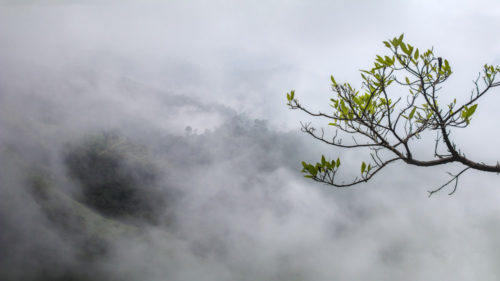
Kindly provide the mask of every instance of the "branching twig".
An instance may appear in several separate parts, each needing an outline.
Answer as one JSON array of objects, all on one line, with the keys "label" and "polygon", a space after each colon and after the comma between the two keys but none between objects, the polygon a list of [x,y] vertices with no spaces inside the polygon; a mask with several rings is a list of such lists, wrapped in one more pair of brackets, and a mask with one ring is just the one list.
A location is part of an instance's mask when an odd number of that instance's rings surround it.
[{"label": "branching twig", "polygon": [[433,190],[428,191],[430,198],[434,193],[438,192],[448,185],[454,181],[455,182],[453,190],[447,195],[452,195],[456,191],[458,184],[458,180],[460,176],[461,175],[466,171],[470,169],[472,167],[467,167],[465,168],[457,174],[454,175],[449,172],[446,173],[452,177],[452,178],[444,184],[437,188]]}]

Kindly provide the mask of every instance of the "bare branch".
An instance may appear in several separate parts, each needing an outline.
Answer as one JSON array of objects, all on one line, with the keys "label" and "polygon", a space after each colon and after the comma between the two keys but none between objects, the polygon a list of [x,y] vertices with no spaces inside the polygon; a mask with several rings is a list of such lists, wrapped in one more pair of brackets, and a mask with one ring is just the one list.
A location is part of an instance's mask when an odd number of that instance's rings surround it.
[{"label": "bare branch", "polygon": [[453,190],[447,195],[452,195],[456,191],[458,184],[458,180],[461,175],[466,171],[470,169],[472,167],[467,167],[458,173],[454,175],[449,172],[448,173],[452,178],[448,181],[439,187],[433,190],[428,191],[430,198],[434,193],[438,192],[448,185],[453,182],[455,182]]}]

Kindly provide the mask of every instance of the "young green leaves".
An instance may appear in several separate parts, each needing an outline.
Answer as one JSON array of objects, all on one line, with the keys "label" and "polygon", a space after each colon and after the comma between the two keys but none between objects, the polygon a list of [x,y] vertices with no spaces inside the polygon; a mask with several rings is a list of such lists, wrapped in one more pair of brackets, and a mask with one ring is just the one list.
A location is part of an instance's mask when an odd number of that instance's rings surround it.
[{"label": "young green leaves", "polygon": [[370,171],[372,167],[371,168],[371,164],[365,165],[367,164],[363,161],[361,165],[361,175],[362,177],[367,175]]},{"label": "young green leaves", "polygon": [[[500,67],[495,67],[491,65],[485,64],[484,67],[483,71],[484,73],[484,81],[486,84],[490,84],[493,83],[494,80],[497,73],[498,74],[500,71]],[[499,82],[495,83],[494,84],[498,85]]]},{"label": "young green leaves", "polygon": [[463,110],[461,112],[461,117],[467,124],[468,126],[470,123],[470,118],[474,113],[477,107],[477,104],[475,104],[470,107],[465,106]]},{"label": "young green leaves", "polygon": [[322,155],[321,159],[322,160],[314,165],[302,161],[303,169],[302,168],[302,173],[307,174],[303,177],[315,179],[319,179],[329,174],[335,173],[337,171],[341,164],[339,157],[335,160],[327,161],[324,155]]},{"label": "young green leaves", "polygon": [[288,103],[291,103],[294,98],[295,93],[294,90],[293,91],[292,89],[290,93],[287,93],[287,97]]}]

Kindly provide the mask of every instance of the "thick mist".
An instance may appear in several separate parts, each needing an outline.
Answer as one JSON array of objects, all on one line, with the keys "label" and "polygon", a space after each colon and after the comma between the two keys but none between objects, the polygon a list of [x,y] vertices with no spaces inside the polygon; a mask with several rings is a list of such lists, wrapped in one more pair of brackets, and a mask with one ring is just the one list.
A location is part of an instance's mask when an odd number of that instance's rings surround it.
[{"label": "thick mist", "polygon": [[[469,80],[484,62],[498,62],[498,39],[486,37],[477,44],[478,28],[497,30],[498,4],[487,12],[458,3],[451,11],[440,5],[432,11],[388,1],[368,7],[363,1],[307,4],[297,1],[272,1],[256,5],[217,1],[212,3],[190,2],[106,2],[50,1],[42,3],[3,1],[0,14],[0,280],[324,280],[497,280],[500,275],[497,262],[500,245],[498,176],[472,172],[461,179],[458,191],[450,198],[445,190],[429,199],[426,191],[447,181],[446,171],[454,171],[454,166],[423,170],[396,164],[379,174],[372,182],[349,189],[336,189],[308,181],[300,175],[301,160],[315,161],[323,154],[331,159],[341,156],[343,181],[357,175],[364,151],[342,152],[320,144],[300,133],[298,121],[308,117],[286,110],[284,93],[294,87],[308,105],[322,107],[329,97],[328,78],[334,71],[343,80],[356,79],[356,70],[370,62],[381,41],[403,31],[420,44],[430,41],[457,61],[457,84],[449,92],[470,86]],[[457,133],[459,142],[471,150],[475,142],[483,145],[477,153],[486,161],[496,157],[493,140],[471,138],[485,130],[484,121],[495,117],[495,97],[491,97],[469,135]],[[371,24],[379,18],[367,11],[395,13],[394,18],[381,18],[379,28]],[[430,25],[422,30],[415,26],[421,13]],[[463,20],[469,23],[458,33],[451,24],[464,25]],[[391,21],[408,19],[396,30]],[[483,53],[460,55],[484,46]],[[397,11],[417,9],[405,16]],[[462,85],[459,78],[469,79]]]}]

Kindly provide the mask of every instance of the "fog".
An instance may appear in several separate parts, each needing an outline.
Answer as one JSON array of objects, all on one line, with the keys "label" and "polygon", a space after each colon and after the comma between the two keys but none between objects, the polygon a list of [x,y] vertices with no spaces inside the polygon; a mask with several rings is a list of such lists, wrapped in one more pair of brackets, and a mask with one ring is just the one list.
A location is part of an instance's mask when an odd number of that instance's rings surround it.
[{"label": "fog", "polygon": [[[287,109],[284,94],[294,88],[299,99],[312,108],[327,108],[331,73],[339,80],[359,82],[358,70],[369,66],[375,54],[384,52],[382,41],[405,32],[407,40],[422,48],[433,47],[451,62],[455,72],[443,91],[459,98],[467,99],[474,79],[484,63],[500,63],[500,39],[493,35],[499,28],[500,5],[491,0],[471,5],[465,2],[380,1],[372,4],[361,1],[264,1],[260,2],[202,1],[53,1],[0,1],[0,280],[428,280],[499,280],[500,274],[497,264],[500,240],[498,175],[470,171],[461,178],[455,195],[447,188],[429,198],[427,192],[449,180],[446,171],[460,171],[457,165],[425,169],[396,164],[388,167],[368,183],[343,190],[309,181],[300,174],[302,160],[315,161],[323,154],[329,159],[342,158],[341,180],[348,181],[356,176],[367,151],[343,151],[318,143],[299,131],[301,121],[312,121],[309,117]],[[497,120],[498,89],[483,98],[470,128],[452,133],[465,152],[482,162],[499,160],[495,145],[498,131],[491,120]],[[89,198],[84,187],[103,184],[133,189],[130,211],[112,207],[115,202]],[[116,166],[112,173],[101,169],[92,157]]]}]

